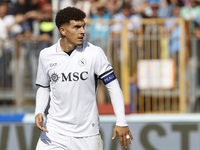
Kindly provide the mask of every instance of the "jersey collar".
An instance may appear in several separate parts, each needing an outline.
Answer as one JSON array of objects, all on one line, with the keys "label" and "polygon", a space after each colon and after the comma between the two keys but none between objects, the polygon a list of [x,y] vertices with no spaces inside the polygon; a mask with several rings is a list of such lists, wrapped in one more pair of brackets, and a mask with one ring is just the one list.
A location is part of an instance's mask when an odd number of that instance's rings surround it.
[{"label": "jersey collar", "polygon": [[[61,49],[60,42],[61,38],[60,38],[57,43],[56,50],[56,52],[62,52],[64,50]],[[83,47],[83,45],[79,46],[76,47],[78,48],[74,49],[80,51]]]}]

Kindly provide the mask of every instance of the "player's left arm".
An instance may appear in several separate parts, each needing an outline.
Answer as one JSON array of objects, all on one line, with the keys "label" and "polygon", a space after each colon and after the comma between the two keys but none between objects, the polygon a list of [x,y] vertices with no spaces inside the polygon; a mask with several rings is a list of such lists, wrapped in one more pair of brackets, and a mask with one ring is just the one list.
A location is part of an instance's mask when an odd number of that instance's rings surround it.
[{"label": "player's left arm", "polygon": [[[128,144],[131,145],[131,140],[133,140],[133,137],[129,129],[128,125],[126,121],[125,115],[124,98],[123,94],[119,85],[118,81],[115,76],[114,73],[115,72],[111,72],[109,73],[103,77],[102,76],[102,80],[106,86],[109,92],[111,100],[115,114],[117,118],[116,125],[113,131],[113,135],[112,139],[116,139],[115,138],[117,134],[119,135],[120,143],[122,147],[126,147],[127,149],[127,140],[128,142]],[[128,134],[130,138],[128,139],[127,138]]]},{"label": "player's left arm", "polygon": [[[113,69],[107,58],[105,54],[101,48],[99,48],[94,58],[94,69],[95,73],[98,77],[98,78],[102,80],[107,88],[108,89],[111,100],[115,114],[117,118],[116,123],[116,125],[113,131],[113,135],[112,139],[116,139],[115,138],[118,133],[120,140],[121,145],[123,148],[123,146],[127,147],[127,139],[130,146],[131,142],[131,141],[133,138],[128,126],[125,116],[124,97],[118,82],[114,74]],[[129,139],[127,138],[130,137]]]}]

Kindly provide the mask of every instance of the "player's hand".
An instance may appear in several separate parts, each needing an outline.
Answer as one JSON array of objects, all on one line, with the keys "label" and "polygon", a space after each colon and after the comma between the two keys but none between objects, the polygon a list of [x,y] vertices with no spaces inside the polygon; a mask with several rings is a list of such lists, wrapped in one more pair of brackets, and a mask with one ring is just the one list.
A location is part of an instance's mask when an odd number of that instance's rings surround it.
[{"label": "player's hand", "polygon": [[48,131],[45,127],[44,129],[43,122],[43,115],[40,113],[36,115],[35,119],[35,123],[38,128],[42,131],[44,132],[48,132]]},{"label": "player's hand", "polygon": [[[128,144],[131,145],[131,140],[133,140],[133,138],[128,126],[124,127],[116,126],[115,127],[113,131],[113,135],[112,139],[116,139],[115,138],[118,133],[119,137],[121,146],[122,147],[126,146],[124,147],[127,148],[127,140],[128,142]],[[126,136],[129,135],[130,138],[128,140],[127,137]]]}]

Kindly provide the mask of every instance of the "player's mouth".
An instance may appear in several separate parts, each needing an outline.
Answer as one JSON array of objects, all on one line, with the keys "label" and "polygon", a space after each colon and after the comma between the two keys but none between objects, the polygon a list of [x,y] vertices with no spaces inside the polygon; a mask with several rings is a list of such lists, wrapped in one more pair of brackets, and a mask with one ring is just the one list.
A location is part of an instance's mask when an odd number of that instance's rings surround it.
[{"label": "player's mouth", "polygon": [[84,34],[80,34],[78,37],[78,39],[83,40],[85,36]]},{"label": "player's mouth", "polygon": [[78,39],[82,41],[84,38],[85,37],[78,37]]}]

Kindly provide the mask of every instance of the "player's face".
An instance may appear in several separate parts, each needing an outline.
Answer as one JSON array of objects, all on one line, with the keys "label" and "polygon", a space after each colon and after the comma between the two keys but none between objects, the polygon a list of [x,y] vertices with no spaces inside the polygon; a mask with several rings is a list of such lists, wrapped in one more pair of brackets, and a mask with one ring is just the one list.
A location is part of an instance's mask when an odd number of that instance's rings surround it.
[{"label": "player's face", "polygon": [[64,28],[63,31],[64,32],[61,32],[65,37],[69,43],[75,46],[82,45],[83,43],[83,39],[86,32],[85,29],[85,24],[84,20],[79,21],[71,20],[69,25],[66,25],[62,28]]}]

